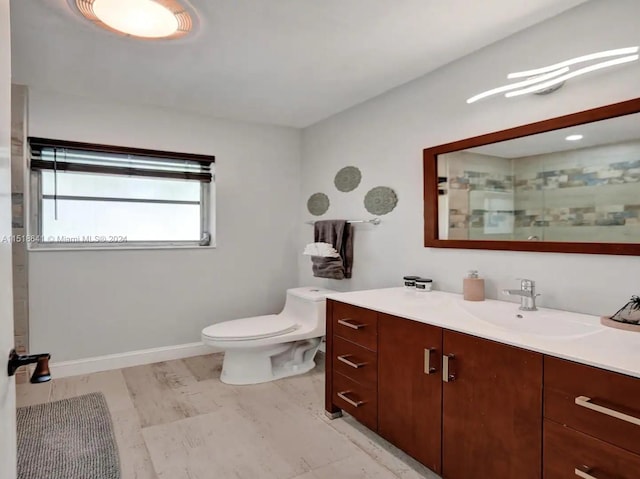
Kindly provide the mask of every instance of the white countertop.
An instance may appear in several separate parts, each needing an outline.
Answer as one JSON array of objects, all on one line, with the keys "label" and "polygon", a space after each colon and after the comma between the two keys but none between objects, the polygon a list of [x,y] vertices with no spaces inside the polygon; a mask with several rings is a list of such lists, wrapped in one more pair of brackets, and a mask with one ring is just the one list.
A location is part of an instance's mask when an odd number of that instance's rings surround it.
[{"label": "white countertop", "polygon": [[[640,333],[613,329],[601,325],[598,316],[541,308],[534,312],[523,312],[518,309],[519,304],[504,301],[488,300],[481,302],[467,302],[458,294],[437,291],[427,292],[418,292],[401,287],[329,294],[327,298],[404,318],[452,330],[605,369],[640,378]],[[549,325],[542,334],[519,331],[506,326],[504,322],[496,323],[483,320],[473,313],[508,316],[508,321],[518,321],[516,314],[527,315],[527,321],[545,320]],[[590,331],[583,334],[568,335],[560,332],[575,326],[586,328]],[[556,324],[560,335],[554,337],[554,329]]]}]

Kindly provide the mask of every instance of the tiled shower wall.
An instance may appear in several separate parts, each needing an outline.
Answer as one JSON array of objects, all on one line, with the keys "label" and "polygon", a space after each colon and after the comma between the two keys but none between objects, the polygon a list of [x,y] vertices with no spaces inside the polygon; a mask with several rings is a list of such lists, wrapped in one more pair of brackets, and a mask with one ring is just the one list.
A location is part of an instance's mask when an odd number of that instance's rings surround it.
[{"label": "tiled shower wall", "polygon": [[490,225],[485,224],[488,211],[484,209],[489,204],[496,201],[500,202],[502,194],[506,198],[511,210],[513,209],[513,188],[514,178],[511,172],[512,167],[511,160],[467,151],[460,151],[439,155],[438,175],[447,177],[447,187],[444,193],[447,198],[449,215],[448,228],[448,239],[504,239],[504,234],[492,235]]},{"label": "tiled shower wall", "polygon": [[448,239],[506,239],[523,240],[537,238],[549,241],[637,242],[640,235],[640,199],[638,192],[640,181],[640,140],[512,159],[489,156],[468,151],[448,153],[439,157],[439,174],[448,178],[440,203],[449,213]]},{"label": "tiled shower wall", "polygon": [[[15,348],[20,355],[28,351],[29,320],[28,301],[28,262],[26,236],[26,202],[25,173],[26,163],[27,87],[20,85],[12,85],[11,126],[11,162],[12,206],[12,235],[13,291]],[[17,382],[27,382],[27,371],[22,368],[16,375]]]},{"label": "tiled shower wall", "polygon": [[610,242],[636,242],[640,234],[640,197],[638,193],[640,181],[640,141],[625,142],[514,159],[513,170],[516,179],[515,186],[515,239],[524,239],[529,235],[538,235],[549,241],[579,241]]}]

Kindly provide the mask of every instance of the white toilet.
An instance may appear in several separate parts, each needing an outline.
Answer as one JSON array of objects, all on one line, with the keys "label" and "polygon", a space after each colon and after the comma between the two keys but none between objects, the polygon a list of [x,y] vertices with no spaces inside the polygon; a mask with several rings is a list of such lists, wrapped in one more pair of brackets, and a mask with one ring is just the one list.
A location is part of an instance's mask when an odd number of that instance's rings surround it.
[{"label": "white toilet", "polygon": [[304,373],[315,367],[314,358],[326,331],[326,295],[336,291],[311,287],[301,287],[287,290],[286,301],[283,311],[278,314],[238,319],[215,324],[202,330],[202,343],[225,350],[221,381],[228,384],[238,385],[255,384]]}]

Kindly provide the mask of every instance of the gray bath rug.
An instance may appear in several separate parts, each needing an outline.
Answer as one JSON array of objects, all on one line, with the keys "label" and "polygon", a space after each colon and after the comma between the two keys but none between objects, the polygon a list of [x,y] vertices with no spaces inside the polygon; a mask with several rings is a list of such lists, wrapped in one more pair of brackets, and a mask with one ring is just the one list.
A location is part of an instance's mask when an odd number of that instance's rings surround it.
[{"label": "gray bath rug", "polygon": [[121,479],[118,450],[113,430],[111,417],[103,393],[93,393],[77,397],[17,409],[17,421],[18,479]]}]

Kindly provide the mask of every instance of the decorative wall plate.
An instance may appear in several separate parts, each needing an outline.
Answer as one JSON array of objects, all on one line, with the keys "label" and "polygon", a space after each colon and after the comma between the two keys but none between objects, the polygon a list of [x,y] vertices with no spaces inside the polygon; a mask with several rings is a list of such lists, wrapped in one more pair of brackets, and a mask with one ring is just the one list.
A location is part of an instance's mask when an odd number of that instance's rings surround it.
[{"label": "decorative wall plate", "polygon": [[397,196],[394,190],[388,187],[379,186],[370,190],[366,195],[364,199],[364,206],[369,213],[377,215],[383,215],[389,213],[396,207],[398,200]]},{"label": "decorative wall plate", "polygon": [[330,203],[328,196],[326,194],[318,192],[311,195],[307,202],[307,208],[310,213],[315,216],[320,216],[326,213],[329,207]]},{"label": "decorative wall plate", "polygon": [[347,166],[338,171],[334,179],[334,183],[337,189],[342,192],[348,192],[352,191],[358,187],[361,181],[362,176],[360,171],[357,167],[351,166]]}]

